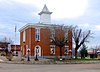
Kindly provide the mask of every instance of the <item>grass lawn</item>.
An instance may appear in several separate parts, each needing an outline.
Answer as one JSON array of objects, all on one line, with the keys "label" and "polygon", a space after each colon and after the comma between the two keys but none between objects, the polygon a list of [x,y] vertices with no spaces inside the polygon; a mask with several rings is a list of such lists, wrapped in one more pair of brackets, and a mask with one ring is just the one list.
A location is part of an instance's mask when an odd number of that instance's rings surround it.
[{"label": "grass lawn", "polygon": [[85,61],[98,61],[98,59],[96,58],[86,58],[80,59],[82,58],[79,58],[75,59],[71,59],[74,60]]},{"label": "grass lawn", "polygon": [[100,60],[96,59],[98,58],[92,58],[94,59],[90,58],[92,59],[88,58],[86,58],[80,59],[82,58],[79,58],[75,59],[66,59],[62,61],[65,62],[100,62]]}]

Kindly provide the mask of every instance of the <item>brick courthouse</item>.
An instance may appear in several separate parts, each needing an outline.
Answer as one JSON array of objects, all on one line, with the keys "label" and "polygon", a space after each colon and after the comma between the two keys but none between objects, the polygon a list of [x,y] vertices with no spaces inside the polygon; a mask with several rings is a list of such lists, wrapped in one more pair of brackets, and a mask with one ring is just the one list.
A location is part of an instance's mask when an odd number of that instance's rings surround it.
[{"label": "brick courthouse", "polygon": [[[36,54],[36,50],[37,52],[38,57],[53,58],[56,56],[59,56],[60,54],[60,49],[52,43],[51,44],[51,39],[49,38],[55,34],[53,33],[48,31],[50,27],[51,28],[56,27],[59,25],[51,24],[51,16],[52,12],[50,12],[46,6],[45,4],[41,12],[39,13],[40,17],[40,21],[38,23],[34,23],[33,25],[33,23],[29,23],[24,26],[23,27],[19,29],[20,33],[20,44],[22,48],[22,52],[25,57],[27,54],[27,48],[31,49],[30,50],[30,56],[35,56]],[[67,31],[68,38],[68,42],[62,49],[62,56],[68,58],[66,57],[70,57],[72,54],[72,31],[70,30]],[[62,36],[65,36],[64,30]]]}]

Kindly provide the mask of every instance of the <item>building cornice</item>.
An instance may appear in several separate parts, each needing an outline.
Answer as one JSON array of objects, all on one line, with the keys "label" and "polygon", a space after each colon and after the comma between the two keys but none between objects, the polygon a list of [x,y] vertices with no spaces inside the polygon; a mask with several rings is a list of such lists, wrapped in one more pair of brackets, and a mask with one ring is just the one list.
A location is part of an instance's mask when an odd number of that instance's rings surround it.
[{"label": "building cornice", "polygon": [[[29,23],[25,25],[19,29],[19,32],[21,32],[29,28],[45,28],[49,27],[50,28],[54,27],[58,27],[62,25],[54,24],[49,24],[37,23]],[[69,28],[67,29],[71,28],[68,26],[64,26],[64,28]]]},{"label": "building cornice", "polygon": [[37,23],[32,24],[34,23],[29,23],[25,25],[19,29],[19,32],[21,32],[29,28],[41,28],[50,27],[54,25],[55,24],[49,24]]}]

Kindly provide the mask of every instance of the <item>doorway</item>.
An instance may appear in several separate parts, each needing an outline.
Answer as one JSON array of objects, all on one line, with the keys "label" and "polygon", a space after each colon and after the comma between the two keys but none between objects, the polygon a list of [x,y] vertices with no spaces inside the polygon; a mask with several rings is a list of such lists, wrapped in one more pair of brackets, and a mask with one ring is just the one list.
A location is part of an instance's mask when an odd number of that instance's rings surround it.
[{"label": "doorway", "polygon": [[36,47],[35,45],[34,55],[36,56],[37,53],[37,56],[41,56],[41,48],[38,44]]}]

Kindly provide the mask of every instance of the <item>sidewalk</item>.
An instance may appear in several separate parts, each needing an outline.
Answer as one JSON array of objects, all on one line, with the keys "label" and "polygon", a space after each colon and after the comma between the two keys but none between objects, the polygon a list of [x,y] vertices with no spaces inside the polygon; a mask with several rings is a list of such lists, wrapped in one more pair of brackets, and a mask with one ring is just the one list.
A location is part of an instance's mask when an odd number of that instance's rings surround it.
[{"label": "sidewalk", "polygon": [[22,62],[21,59],[15,56],[13,57],[12,61],[9,61],[5,58],[7,57],[0,56],[0,62],[3,63],[17,64],[93,64],[98,63],[96,64],[100,63],[100,60],[94,61],[79,61],[75,60],[77,61],[69,60],[65,61],[67,62],[59,61],[55,61],[51,59],[46,59],[40,58],[39,61],[35,61],[34,59],[30,59],[30,61],[27,61],[27,58],[24,58],[24,60]]},{"label": "sidewalk", "polygon": [[1,58],[0,61],[0,62],[4,62]]},{"label": "sidewalk", "polygon": [[1,56],[0,57],[0,62],[4,62],[8,60],[4,57],[2,56]]}]

